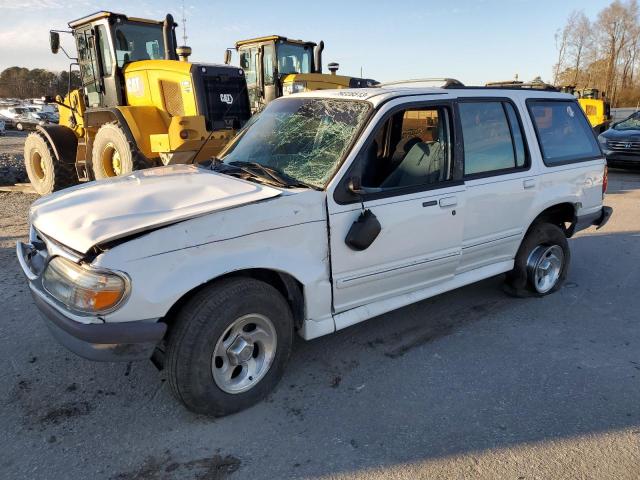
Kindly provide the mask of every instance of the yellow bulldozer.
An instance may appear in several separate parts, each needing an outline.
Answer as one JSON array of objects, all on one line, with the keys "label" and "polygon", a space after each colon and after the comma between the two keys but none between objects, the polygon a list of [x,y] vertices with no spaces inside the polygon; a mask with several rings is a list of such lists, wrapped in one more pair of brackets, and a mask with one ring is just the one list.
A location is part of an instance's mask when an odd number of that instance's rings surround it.
[{"label": "yellow bulldozer", "polygon": [[66,96],[46,99],[59,105],[60,123],[40,126],[26,138],[24,156],[27,173],[35,190],[42,195],[85,181],[126,174],[138,169],[174,163],[192,162],[211,157],[220,151],[251,116],[244,70],[230,66],[188,62],[189,47],[177,47],[175,31],[176,26],[171,15],[160,21],[128,17],[122,14],[102,11],[71,22],[69,26],[77,51],[77,58],[70,57],[60,44],[60,30],[53,30],[49,33],[52,53],[62,50],[80,69],[81,88],[69,91]]},{"label": "yellow bulldozer", "polygon": [[[286,95],[307,91],[327,89],[371,87],[379,84],[374,80],[340,75],[336,74],[339,67],[338,63],[329,63],[327,67],[330,73],[323,73],[322,56],[324,41],[317,43],[292,39],[278,35],[271,35],[236,42],[235,49],[239,55],[239,64],[245,73],[251,107],[254,113],[261,110],[268,103],[274,99]],[[231,64],[232,49],[227,49],[225,56],[225,64]]]}]

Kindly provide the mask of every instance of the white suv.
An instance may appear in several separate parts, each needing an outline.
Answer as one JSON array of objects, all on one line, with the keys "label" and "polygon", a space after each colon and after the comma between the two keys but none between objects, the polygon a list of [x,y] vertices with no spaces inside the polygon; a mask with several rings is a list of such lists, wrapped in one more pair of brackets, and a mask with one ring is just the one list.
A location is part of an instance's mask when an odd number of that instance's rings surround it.
[{"label": "white suv", "polygon": [[218,158],[205,165],[177,165],[136,172],[131,175],[67,189],[36,201],[30,210],[31,243],[18,243],[17,252],[35,300],[56,337],[78,355],[97,360],[131,360],[151,357],[166,369],[175,395],[191,410],[218,416],[238,411],[263,398],[278,383],[290,355],[294,331],[309,340],[449,290],[506,272],[507,291],[515,295],[546,295],[558,289],[567,276],[570,254],[567,240],[576,230],[606,223],[612,210],[602,205],[607,179],[604,157],[586,118],[573,96],[547,92],[490,88],[419,88],[406,83],[378,88],[311,92],[275,100],[249,123]]}]

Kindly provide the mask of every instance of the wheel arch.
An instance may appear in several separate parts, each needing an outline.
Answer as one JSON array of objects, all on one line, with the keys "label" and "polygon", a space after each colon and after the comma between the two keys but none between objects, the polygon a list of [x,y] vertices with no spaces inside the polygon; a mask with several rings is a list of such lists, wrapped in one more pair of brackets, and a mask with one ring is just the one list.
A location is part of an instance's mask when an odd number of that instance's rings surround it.
[{"label": "wheel arch", "polygon": [[291,274],[276,270],[265,268],[252,268],[248,269],[242,269],[225,273],[193,288],[181,296],[170,308],[164,317],[164,321],[168,324],[170,328],[177,312],[198,292],[225,279],[242,277],[256,279],[264,282],[276,288],[282,295],[289,305],[293,315],[295,328],[297,329],[301,327],[305,319],[305,311],[304,288],[303,284]]},{"label": "wheel arch", "polygon": [[49,124],[44,125],[37,125],[35,131],[43,136],[51,148],[57,160],[63,163],[75,164],[78,143],[78,139],[73,130],[63,125]]},{"label": "wheel arch", "polygon": [[556,225],[562,229],[567,237],[568,239],[573,235],[577,219],[577,207],[575,203],[565,201],[548,206],[532,219],[527,230],[527,234],[534,224],[541,222],[546,222]]}]

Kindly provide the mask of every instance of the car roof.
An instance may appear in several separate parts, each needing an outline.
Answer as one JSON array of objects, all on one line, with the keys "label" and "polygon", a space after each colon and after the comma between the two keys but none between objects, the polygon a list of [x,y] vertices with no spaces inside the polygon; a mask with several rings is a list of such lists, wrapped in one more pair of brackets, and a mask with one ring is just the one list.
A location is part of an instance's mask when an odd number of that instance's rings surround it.
[{"label": "car roof", "polygon": [[438,99],[448,98],[450,99],[470,97],[497,97],[515,99],[541,98],[575,100],[574,96],[570,94],[532,89],[493,87],[460,87],[460,86],[445,88],[422,86],[418,83],[403,82],[367,88],[354,88],[323,90],[318,90],[296,94],[295,97],[311,97],[369,101],[375,107],[392,99],[416,96],[433,96]]}]

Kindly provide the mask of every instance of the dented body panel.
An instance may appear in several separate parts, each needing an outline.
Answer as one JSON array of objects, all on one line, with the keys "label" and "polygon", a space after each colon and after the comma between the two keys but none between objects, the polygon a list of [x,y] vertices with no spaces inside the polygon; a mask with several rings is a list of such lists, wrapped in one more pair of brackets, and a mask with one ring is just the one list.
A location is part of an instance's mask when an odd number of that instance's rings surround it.
[{"label": "dented body panel", "polygon": [[191,165],[176,165],[134,172],[129,175],[78,186],[37,200],[30,209],[30,223],[44,234],[57,239],[64,238],[65,246],[84,254],[92,247],[107,241],[113,241],[122,237],[208,213],[270,198],[280,195],[280,190],[263,185],[225,176]]}]

